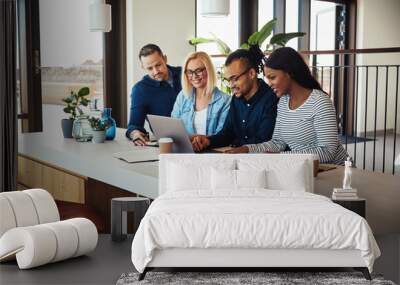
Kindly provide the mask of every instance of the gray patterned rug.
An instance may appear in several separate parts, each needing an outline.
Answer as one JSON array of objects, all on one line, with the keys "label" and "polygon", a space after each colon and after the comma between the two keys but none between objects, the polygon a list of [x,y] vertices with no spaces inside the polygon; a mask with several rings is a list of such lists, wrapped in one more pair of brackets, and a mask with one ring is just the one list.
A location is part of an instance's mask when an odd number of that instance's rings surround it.
[{"label": "gray patterned rug", "polygon": [[141,285],[154,284],[161,285],[165,284],[180,285],[192,284],[235,285],[257,284],[280,285],[315,284],[336,285],[356,284],[381,285],[396,285],[392,281],[384,280],[382,276],[378,275],[372,275],[373,281],[366,280],[360,272],[270,272],[148,272],[144,280],[138,282],[138,273],[134,273],[122,274],[116,285]]}]

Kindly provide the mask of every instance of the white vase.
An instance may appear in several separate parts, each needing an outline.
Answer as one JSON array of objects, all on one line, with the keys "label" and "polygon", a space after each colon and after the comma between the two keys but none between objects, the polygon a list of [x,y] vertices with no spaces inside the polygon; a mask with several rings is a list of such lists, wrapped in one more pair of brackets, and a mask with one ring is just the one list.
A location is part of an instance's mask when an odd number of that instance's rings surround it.
[{"label": "white vase", "polygon": [[93,134],[92,138],[92,142],[95,143],[104,143],[104,142],[106,138],[106,131],[104,130],[93,130],[92,133]]}]

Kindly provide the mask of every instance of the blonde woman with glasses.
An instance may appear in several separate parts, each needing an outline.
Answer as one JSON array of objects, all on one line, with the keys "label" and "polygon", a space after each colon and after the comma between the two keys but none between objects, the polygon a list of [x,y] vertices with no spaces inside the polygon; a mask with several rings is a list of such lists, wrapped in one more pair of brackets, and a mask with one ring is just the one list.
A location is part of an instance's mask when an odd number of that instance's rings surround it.
[{"label": "blonde woman with glasses", "polygon": [[189,135],[199,134],[204,135],[212,135],[220,131],[223,126],[230,107],[231,97],[219,90],[216,86],[216,75],[214,67],[209,56],[204,52],[195,52],[190,54],[186,59],[183,66],[182,81],[182,90],[178,95],[170,117],[181,118]]}]

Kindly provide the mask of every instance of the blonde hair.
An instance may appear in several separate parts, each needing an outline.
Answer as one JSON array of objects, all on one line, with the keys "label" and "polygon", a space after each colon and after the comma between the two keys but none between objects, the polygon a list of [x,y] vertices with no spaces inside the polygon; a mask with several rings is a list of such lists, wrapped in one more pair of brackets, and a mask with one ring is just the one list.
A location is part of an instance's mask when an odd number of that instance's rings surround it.
[{"label": "blonde hair", "polygon": [[193,86],[190,81],[186,75],[186,71],[189,61],[196,59],[199,59],[204,65],[207,72],[206,94],[212,94],[217,82],[215,69],[213,64],[208,54],[204,52],[200,51],[198,52],[194,52],[188,55],[184,62],[183,66],[182,77],[182,89],[185,95],[188,96],[192,93]]}]

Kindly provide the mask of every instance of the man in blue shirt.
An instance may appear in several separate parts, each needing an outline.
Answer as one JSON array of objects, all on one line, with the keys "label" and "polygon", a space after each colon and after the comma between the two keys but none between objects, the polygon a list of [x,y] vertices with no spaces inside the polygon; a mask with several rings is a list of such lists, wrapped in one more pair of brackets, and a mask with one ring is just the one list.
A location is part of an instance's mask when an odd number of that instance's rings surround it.
[{"label": "man in blue shirt", "polygon": [[262,80],[257,78],[263,56],[258,51],[253,49],[247,50],[239,49],[228,56],[225,63],[224,81],[230,86],[233,96],[229,112],[222,130],[218,133],[212,136],[196,136],[192,138],[192,144],[195,151],[200,151],[209,147],[213,148],[227,146],[240,146],[251,143],[269,141],[272,136],[276,120],[278,99],[272,89]]},{"label": "man in blue shirt", "polygon": [[134,85],[131,95],[131,106],[129,124],[125,135],[137,145],[144,145],[149,139],[148,134],[144,128],[145,119],[147,114],[166,116],[170,116],[177,95],[181,89],[181,67],[174,67],[167,65],[167,58],[158,46],[153,44],[147,44],[139,51],[139,57],[142,68],[148,73],[141,80]]}]

